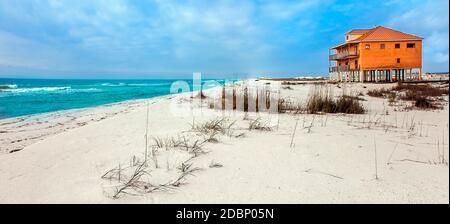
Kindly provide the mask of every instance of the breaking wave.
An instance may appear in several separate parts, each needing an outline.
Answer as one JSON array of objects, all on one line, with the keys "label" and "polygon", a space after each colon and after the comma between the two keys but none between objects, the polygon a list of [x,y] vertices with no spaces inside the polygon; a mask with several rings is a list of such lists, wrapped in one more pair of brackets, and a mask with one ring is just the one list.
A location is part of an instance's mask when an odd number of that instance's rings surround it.
[{"label": "breaking wave", "polygon": [[120,83],[116,84],[110,83],[102,83],[101,86],[107,86],[111,87],[124,86],[127,84],[125,83]]},{"label": "breaking wave", "polygon": [[15,84],[0,84],[0,90],[9,89],[13,89],[17,88],[17,85]]},{"label": "breaking wave", "polygon": [[5,89],[2,91],[9,92],[18,93],[35,92],[51,92],[65,90],[71,89],[72,88],[67,86],[65,87],[44,87],[26,88],[19,88],[9,89]]}]

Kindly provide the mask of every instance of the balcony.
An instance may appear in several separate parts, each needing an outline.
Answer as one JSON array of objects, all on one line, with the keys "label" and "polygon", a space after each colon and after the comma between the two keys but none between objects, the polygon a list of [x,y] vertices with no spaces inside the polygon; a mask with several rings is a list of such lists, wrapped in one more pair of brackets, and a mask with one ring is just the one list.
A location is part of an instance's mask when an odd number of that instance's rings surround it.
[{"label": "balcony", "polygon": [[358,57],[359,55],[359,51],[345,51],[345,52],[334,54],[329,56],[329,60],[331,61],[332,60],[339,60],[346,59],[354,57]]},{"label": "balcony", "polygon": [[355,68],[351,68],[350,65],[343,65],[341,66],[329,67],[329,71],[330,73],[337,72],[356,71],[359,71],[359,66]]}]

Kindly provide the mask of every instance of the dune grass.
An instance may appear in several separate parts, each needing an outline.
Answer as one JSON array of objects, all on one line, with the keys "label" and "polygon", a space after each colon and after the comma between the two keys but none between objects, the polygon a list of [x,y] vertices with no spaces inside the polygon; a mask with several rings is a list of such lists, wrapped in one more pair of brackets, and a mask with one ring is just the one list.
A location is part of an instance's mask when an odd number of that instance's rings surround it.
[{"label": "dune grass", "polygon": [[320,113],[335,113],[358,114],[364,114],[365,110],[360,101],[357,97],[352,97],[345,95],[340,96],[336,99],[333,94],[330,88],[314,88],[310,94],[307,104],[306,109],[307,107],[307,113],[313,114]]}]

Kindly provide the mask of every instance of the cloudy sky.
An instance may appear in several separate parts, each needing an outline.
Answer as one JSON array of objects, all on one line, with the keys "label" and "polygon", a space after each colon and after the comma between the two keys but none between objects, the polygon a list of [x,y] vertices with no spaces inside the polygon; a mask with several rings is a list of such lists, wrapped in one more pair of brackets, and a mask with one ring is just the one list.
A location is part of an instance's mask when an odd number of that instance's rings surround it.
[{"label": "cloudy sky", "polygon": [[250,76],[270,74],[275,75],[326,75],[328,70],[328,48],[344,41],[343,33],[353,28],[370,28],[381,25],[424,37],[424,71],[449,71],[449,0],[389,0],[385,1],[371,0],[342,1],[337,0],[273,1],[218,0],[208,1],[134,0],[0,0],[0,77],[73,78],[143,78],[187,76],[197,71],[212,76]]}]

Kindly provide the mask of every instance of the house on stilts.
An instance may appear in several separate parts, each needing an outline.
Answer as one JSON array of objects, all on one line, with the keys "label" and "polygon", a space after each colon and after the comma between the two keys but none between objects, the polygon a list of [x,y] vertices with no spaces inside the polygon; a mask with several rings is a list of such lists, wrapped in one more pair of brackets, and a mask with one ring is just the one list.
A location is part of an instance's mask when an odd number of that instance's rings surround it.
[{"label": "house on stilts", "polygon": [[330,49],[329,61],[330,65],[329,69],[330,79],[342,82],[390,82],[412,80],[421,80],[422,68],[422,42],[423,38],[384,27],[379,26],[372,29],[355,29],[345,34],[345,42]]}]

